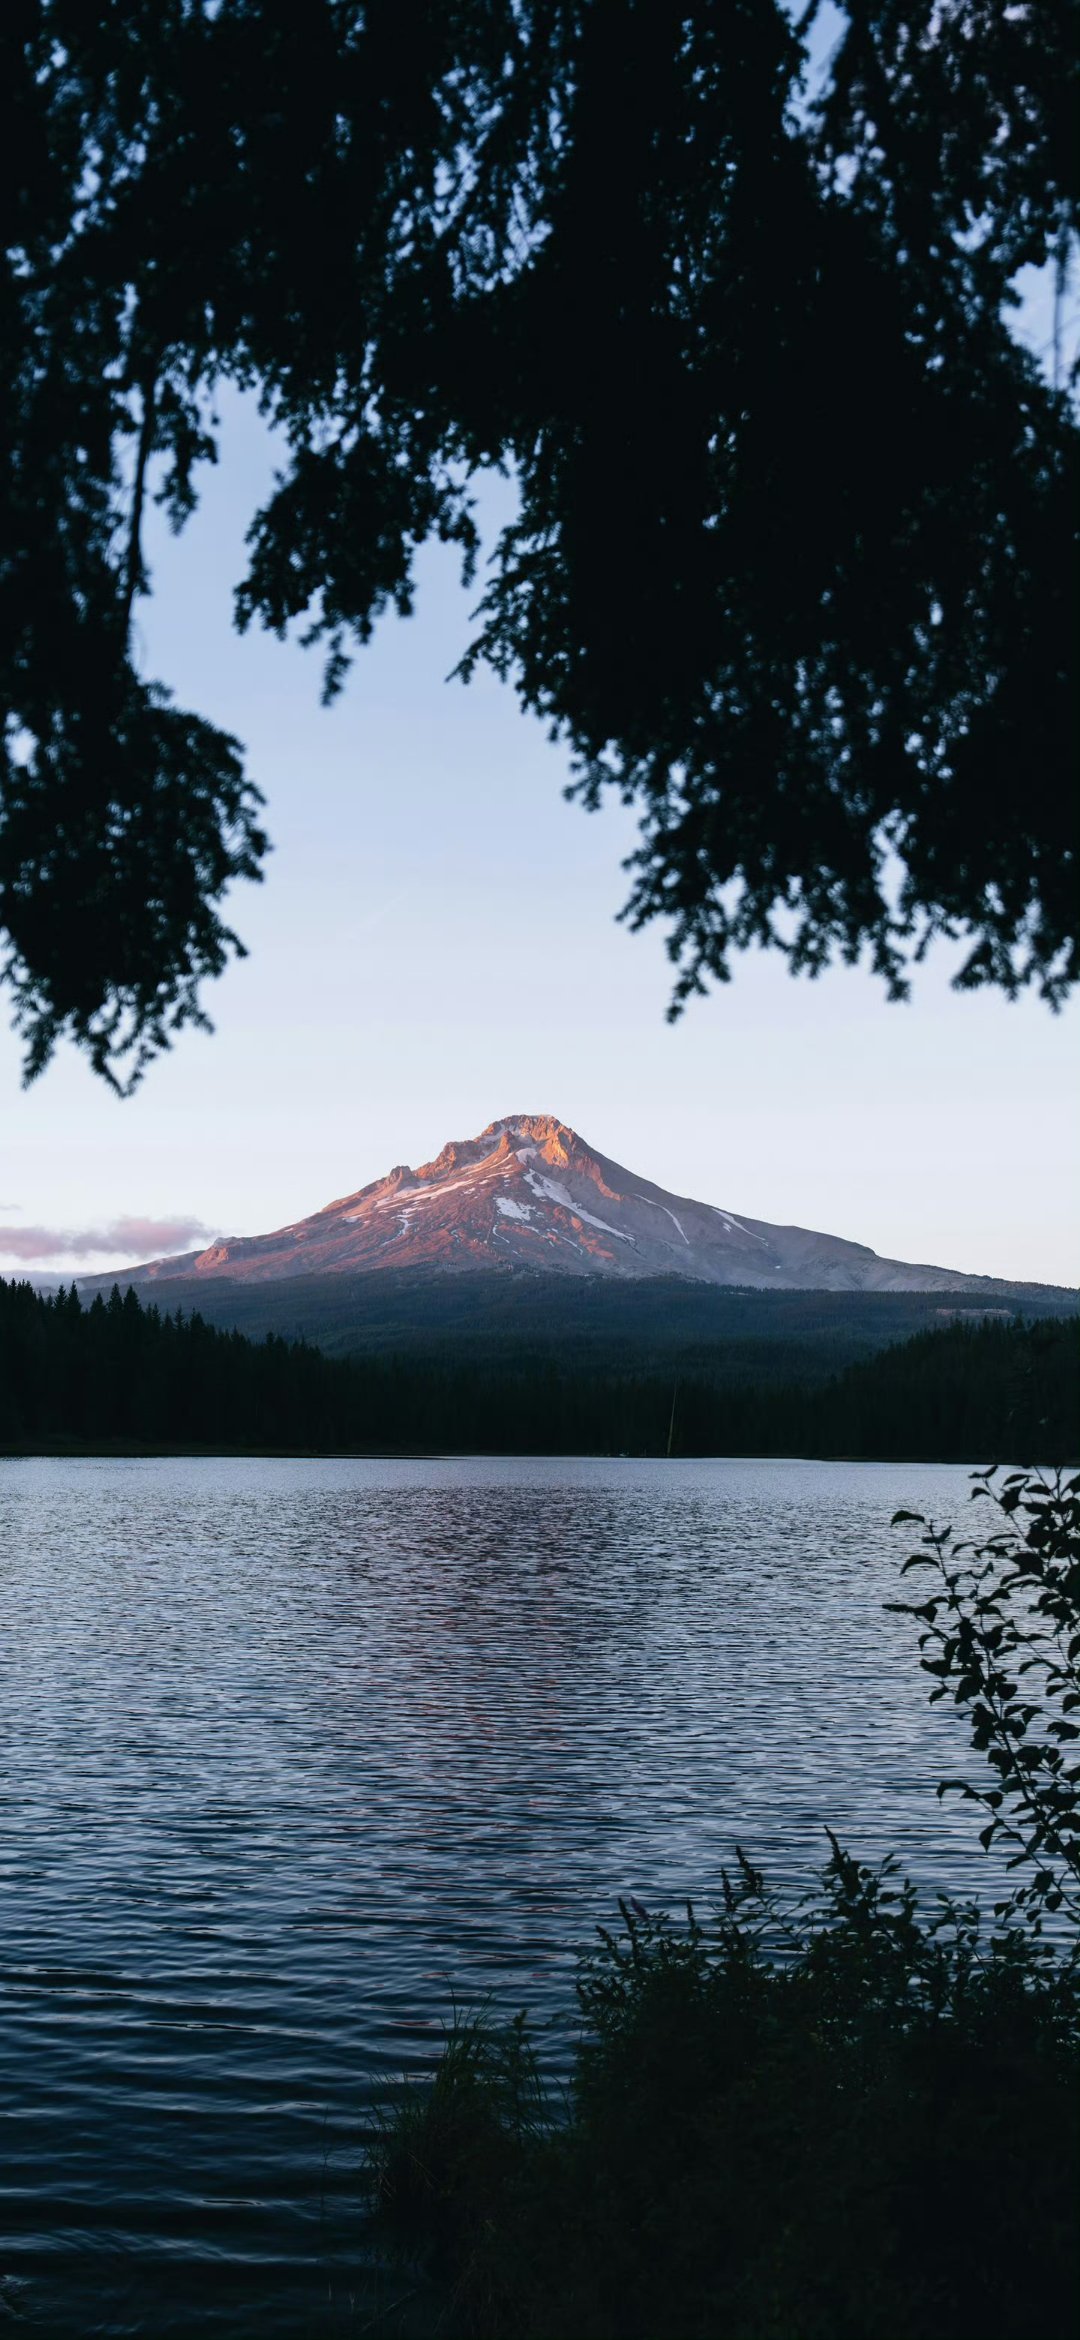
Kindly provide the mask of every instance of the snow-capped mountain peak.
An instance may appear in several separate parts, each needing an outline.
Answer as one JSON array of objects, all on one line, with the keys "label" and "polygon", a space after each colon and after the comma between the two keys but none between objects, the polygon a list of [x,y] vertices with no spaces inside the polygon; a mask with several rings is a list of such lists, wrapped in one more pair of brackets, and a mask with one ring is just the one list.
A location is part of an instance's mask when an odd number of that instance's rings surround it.
[{"label": "snow-capped mountain peak", "polygon": [[864,1245],[794,1226],[779,1227],[716,1205],[676,1196],[600,1154],[567,1124],[551,1115],[512,1114],[492,1122],[476,1138],[448,1142],[434,1159],[416,1168],[399,1163],[386,1176],[269,1235],[218,1240],[199,1253],[153,1261],[128,1273],[134,1283],[189,1276],[259,1282],[303,1275],[367,1274],[387,1270],[462,1272],[498,1267],[564,1275],[634,1278],[670,1275],[718,1285],[836,1290],[993,1290],[996,1279],[883,1259]]}]

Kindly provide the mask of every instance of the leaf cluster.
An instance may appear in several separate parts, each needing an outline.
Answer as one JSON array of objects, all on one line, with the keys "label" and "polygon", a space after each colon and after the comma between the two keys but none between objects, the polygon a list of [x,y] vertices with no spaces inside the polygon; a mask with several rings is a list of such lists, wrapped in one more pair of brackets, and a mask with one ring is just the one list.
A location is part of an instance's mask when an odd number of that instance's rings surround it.
[{"label": "leaf cluster", "polygon": [[627,916],[666,922],[680,1001],[752,941],[776,944],[798,970],[867,951],[891,991],[935,932],[968,938],[962,983],[1033,984],[1056,1002],[1075,978],[1069,576],[1076,429],[1068,396],[1013,339],[1006,316],[1018,267],[1067,264],[1075,223],[1075,161],[1068,135],[1072,8],[999,9],[982,0],[851,0],[819,90],[809,92],[806,41],[777,0],[690,0],[678,10],[589,0],[138,0],[88,11],[76,0],[10,0],[0,31],[0,124],[7,220],[0,298],[5,459],[0,469],[0,660],[6,761],[0,779],[0,912],[30,1073],[66,1030],[111,1077],[130,1077],[197,1009],[197,988],[238,946],[219,909],[228,886],[257,873],[267,846],[235,743],[138,674],[132,643],[149,497],[182,525],[215,447],[214,391],[226,379],[255,391],[284,448],[278,485],[252,523],[236,615],[324,643],[331,696],[382,610],[411,608],[415,548],[434,534],[477,559],[470,481],[490,464],[513,472],[520,508],[498,543],[465,673],[486,659],[568,743],[584,804],[614,785],[642,816]]}]

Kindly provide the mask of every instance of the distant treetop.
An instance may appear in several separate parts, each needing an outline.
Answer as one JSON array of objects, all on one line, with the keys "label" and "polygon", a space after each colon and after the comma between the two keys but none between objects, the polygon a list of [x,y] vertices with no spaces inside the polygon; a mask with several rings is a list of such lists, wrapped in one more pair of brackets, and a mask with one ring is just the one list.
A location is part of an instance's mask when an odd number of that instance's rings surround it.
[{"label": "distant treetop", "polygon": [[866,951],[894,995],[931,936],[951,932],[970,946],[958,981],[1062,997],[1077,975],[1071,587],[1076,421],[1064,360],[1043,368],[1008,329],[1018,270],[1050,267],[1065,286],[1076,228],[1076,0],[849,0],[832,54],[808,77],[814,5],[796,22],[772,0],[249,0],[8,0],[0,30],[0,159],[7,224],[0,365],[7,452],[0,474],[0,670],[6,691],[0,837],[4,969],[33,1075],[65,1031],[125,1086],[174,1030],[202,1016],[198,985],[241,946],[221,915],[229,882],[258,875],[266,843],[240,746],[137,671],[130,640],[148,495],[182,526],[214,448],[213,393],[225,379],[255,390],[285,449],[279,483],[252,525],[236,616],[323,643],[330,696],[384,608],[410,609],[414,550],[433,534],[458,546],[470,573],[479,547],[469,483],[497,463],[518,482],[520,507],[499,541],[464,673],[486,659],[568,744],[584,804],[613,787],[641,813],[627,916],[666,923],[679,1003],[751,941],[775,943],[807,972]]}]

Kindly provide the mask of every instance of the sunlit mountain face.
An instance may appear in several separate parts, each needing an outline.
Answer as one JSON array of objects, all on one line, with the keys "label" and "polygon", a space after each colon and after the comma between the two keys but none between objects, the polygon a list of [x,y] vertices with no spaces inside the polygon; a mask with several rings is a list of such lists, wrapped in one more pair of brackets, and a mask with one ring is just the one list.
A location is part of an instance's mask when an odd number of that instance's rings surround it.
[{"label": "sunlit mountain face", "polygon": [[596,1151],[562,1121],[547,1115],[516,1115],[492,1122],[477,1138],[446,1144],[436,1159],[415,1169],[399,1164],[383,1178],[270,1235],[219,1240],[201,1251],[154,1261],[124,1273],[135,1284],[165,1278],[230,1279],[248,1284],[306,1276],[428,1270],[445,1273],[504,1268],[580,1277],[637,1278],[672,1276],[715,1285],[781,1289],[894,1291],[1006,1289],[998,1279],[881,1258],[866,1246],[794,1226],[783,1227],[667,1192]]}]

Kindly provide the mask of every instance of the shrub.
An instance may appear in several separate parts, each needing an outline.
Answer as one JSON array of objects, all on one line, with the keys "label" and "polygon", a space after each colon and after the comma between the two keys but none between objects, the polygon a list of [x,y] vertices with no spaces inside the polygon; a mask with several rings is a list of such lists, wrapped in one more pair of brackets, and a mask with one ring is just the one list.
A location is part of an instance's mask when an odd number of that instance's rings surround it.
[{"label": "shrub", "polygon": [[628,1905],[583,1963],[578,1986],[583,2023],[567,2117],[544,2105],[523,2027],[458,2026],[430,2087],[408,2090],[376,2153],[374,2181],[384,2235],[428,2259],[450,2286],[449,2329],[489,2340],[841,2340],[1018,2340],[1066,2330],[1080,2272],[1076,2253],[1078,2009],[1074,1972],[1026,1925],[983,1930],[977,1909],[945,1901],[926,1919],[891,1861],[870,1871],[833,1843],[818,1898],[792,1906],[777,1903],[746,1861],[713,1920],[651,1916]]},{"label": "shrub", "polygon": [[941,1896],[928,1915],[892,1859],[871,1870],[836,1843],[812,1897],[779,1901],[743,1853],[709,1920],[688,1905],[684,1923],[627,1902],[578,1969],[582,2027],[567,2106],[546,2104],[524,2025],[459,2024],[431,2084],[409,2088],[385,2125],[372,2167],[380,2227],[440,2271],[448,2287],[447,2329],[482,2340],[988,2340],[1024,2340],[1071,2331],[1080,2284],[1080,1992],[1078,1988],[1077,1659],[1080,1652],[1080,1479],[977,1473],[976,1494],[996,1504],[1000,1522],[980,1545],[930,1525],[907,1564],[937,1571],[927,1602],[889,1604],[915,1616],[935,1698],[951,1689],[991,1767],[986,1785],[947,1781],[987,1809],[983,1844],[1006,1838],[1019,1882],[987,1922],[977,1905]]}]

